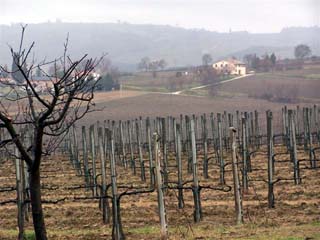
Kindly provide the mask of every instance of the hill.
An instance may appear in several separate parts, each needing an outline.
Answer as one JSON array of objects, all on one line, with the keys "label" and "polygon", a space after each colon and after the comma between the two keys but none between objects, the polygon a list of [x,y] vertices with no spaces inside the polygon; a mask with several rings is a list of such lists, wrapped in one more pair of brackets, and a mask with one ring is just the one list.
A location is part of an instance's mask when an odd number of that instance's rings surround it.
[{"label": "hill", "polygon": [[[102,52],[108,53],[110,58],[114,64],[124,70],[134,70],[139,60],[145,56],[158,59],[163,57],[169,64],[169,66],[177,66],[196,65],[201,63],[201,56],[205,53],[210,53],[214,60],[225,57],[234,55],[240,58],[247,53],[254,53],[263,54],[267,52],[274,52],[284,58],[293,56],[293,47],[300,43],[309,44],[314,54],[320,54],[320,46],[317,41],[320,36],[320,27],[300,28],[288,28],[283,30],[279,33],[271,33],[259,34],[243,32],[220,33],[197,29],[186,29],[177,27],[156,25],[140,25],[121,23],[49,23],[29,24],[26,36],[26,42],[36,41],[35,51],[37,60],[46,57],[49,59],[57,57],[61,55],[63,48],[63,43],[68,33],[70,37],[70,42],[69,51],[72,56],[77,57],[85,52],[90,54],[90,56],[100,56]],[[5,64],[11,65],[10,53],[7,44],[17,46],[19,42],[20,28],[19,24],[11,25],[0,25],[0,64]]]}]

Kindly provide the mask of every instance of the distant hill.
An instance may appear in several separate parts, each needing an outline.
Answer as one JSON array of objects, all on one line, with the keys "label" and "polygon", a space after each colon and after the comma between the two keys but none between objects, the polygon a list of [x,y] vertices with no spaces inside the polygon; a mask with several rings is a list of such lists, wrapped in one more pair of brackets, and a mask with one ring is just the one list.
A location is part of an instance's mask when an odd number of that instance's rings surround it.
[{"label": "distant hill", "polygon": [[[35,50],[36,58],[41,59],[45,57],[49,59],[55,58],[61,55],[63,50],[63,44],[68,32],[69,34],[69,51],[71,56],[78,57],[83,53],[87,53],[91,56],[100,56],[102,52],[107,52],[114,65],[124,70],[135,70],[138,62],[143,57],[147,56],[153,59],[164,58],[168,63],[170,67],[177,66],[199,65],[201,62],[201,58],[204,53],[210,53],[215,60],[230,56],[235,56],[241,58],[248,53],[256,53],[261,54],[274,52],[284,58],[293,56],[293,47],[301,43],[308,44],[311,48],[314,54],[320,54],[320,27],[315,27],[305,28],[301,27],[284,29],[279,33],[274,33],[256,34],[245,32],[241,32],[221,33],[202,30],[192,30],[169,26],[153,25],[141,25],[118,23],[42,23],[40,24],[30,24],[27,29],[26,36],[26,41],[30,43],[32,40],[36,42]],[[10,54],[7,44],[18,46],[21,28],[19,24],[15,24],[10,26],[0,25],[0,64],[6,63],[11,66]]]}]

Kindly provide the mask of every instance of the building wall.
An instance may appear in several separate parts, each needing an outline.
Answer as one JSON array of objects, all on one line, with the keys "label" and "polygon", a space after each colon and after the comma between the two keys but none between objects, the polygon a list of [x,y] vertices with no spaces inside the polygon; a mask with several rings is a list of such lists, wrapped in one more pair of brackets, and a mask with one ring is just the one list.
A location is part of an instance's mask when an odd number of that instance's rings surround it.
[{"label": "building wall", "polygon": [[246,66],[241,64],[242,65],[235,64],[231,62],[227,61],[220,61],[218,62],[213,64],[212,67],[217,70],[218,73],[223,74],[240,75],[245,75],[246,73]]},{"label": "building wall", "polygon": [[236,73],[234,74],[241,75],[245,75],[246,73],[246,66],[242,65],[237,65],[235,69]]}]

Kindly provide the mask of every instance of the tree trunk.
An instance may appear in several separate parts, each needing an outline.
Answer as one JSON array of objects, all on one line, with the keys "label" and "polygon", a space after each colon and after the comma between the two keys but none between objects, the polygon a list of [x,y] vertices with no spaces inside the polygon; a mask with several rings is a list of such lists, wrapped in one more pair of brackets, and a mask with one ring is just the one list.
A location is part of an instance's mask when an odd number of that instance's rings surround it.
[{"label": "tree trunk", "polygon": [[37,240],[47,240],[47,235],[45,226],[43,213],[41,199],[41,192],[40,175],[40,171],[38,168],[36,171],[32,171],[30,174],[30,193],[32,210],[33,222],[35,234]]}]

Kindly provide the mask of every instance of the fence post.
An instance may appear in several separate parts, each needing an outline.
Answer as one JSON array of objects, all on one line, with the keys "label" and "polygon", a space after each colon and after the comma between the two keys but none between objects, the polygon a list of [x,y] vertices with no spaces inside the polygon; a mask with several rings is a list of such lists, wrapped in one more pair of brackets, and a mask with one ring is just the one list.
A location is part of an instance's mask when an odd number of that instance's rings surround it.
[{"label": "fence post", "polygon": [[135,161],[134,157],[132,141],[132,131],[131,126],[132,128],[131,121],[129,120],[127,121],[128,133],[128,138],[130,154],[130,165],[131,169],[133,169],[134,176],[136,173]]},{"label": "fence post", "polygon": [[291,148],[291,154],[292,160],[294,167],[294,178],[295,184],[300,184],[301,178],[300,180],[300,175],[299,164],[297,160],[297,152],[296,139],[295,124],[293,112],[294,111],[290,110],[288,112],[289,124],[290,138],[291,139],[290,141],[292,145]]},{"label": "fence post", "polygon": [[88,158],[88,153],[86,135],[86,130],[85,126],[82,126],[82,138],[83,154],[83,165],[85,177],[85,181],[87,188],[90,185],[89,180],[89,175]]},{"label": "fence post", "polygon": [[120,119],[119,123],[119,127],[120,141],[122,157],[122,165],[125,167],[123,168],[127,168],[126,154],[125,147],[124,138],[123,127],[123,123]]},{"label": "fence post", "polygon": [[144,163],[142,151],[141,140],[140,141],[142,134],[142,132],[141,134],[139,123],[137,119],[136,122],[136,133],[138,149],[139,158],[140,166],[140,173],[141,181],[145,181],[146,180],[145,173]]},{"label": "fence post", "polygon": [[161,227],[161,239],[164,240],[168,239],[168,230],[165,207],[163,189],[163,183],[161,174],[160,159],[160,150],[159,143],[160,140],[157,133],[154,133],[154,147],[155,165],[155,169],[156,173],[155,174],[157,189],[158,201],[159,215]]},{"label": "fence post", "polygon": [[167,131],[166,118],[162,118],[162,138],[163,156],[163,169],[164,185],[167,186],[168,184],[169,179],[168,178],[168,164],[167,147]]},{"label": "fence post", "polygon": [[107,193],[106,174],[106,154],[104,150],[103,137],[102,127],[99,127],[98,130],[98,138],[100,154],[101,164],[101,179],[102,177],[101,184],[101,189],[102,205],[103,217],[103,221],[104,223],[108,223],[110,222],[109,207],[108,208]]},{"label": "fence post", "polygon": [[203,166],[203,172],[204,178],[208,178],[208,151],[207,132],[206,115],[207,114],[204,114],[201,119],[202,119],[203,138],[204,151]]},{"label": "fence post", "polygon": [[74,123],[72,127],[73,144],[73,151],[74,159],[73,159],[75,162],[75,166],[78,173],[80,175],[82,174],[80,162],[78,147],[78,140],[77,136],[76,127]]},{"label": "fence post", "polygon": [[223,152],[222,139],[222,135],[221,118],[221,114],[219,113],[217,114],[218,130],[218,161],[220,168],[220,184],[225,184],[224,175],[224,165]]},{"label": "fence post", "polygon": [[24,171],[23,162],[20,158],[18,149],[16,147],[15,149],[15,153],[16,157],[15,159],[16,177],[16,184],[17,198],[18,214],[17,216],[19,233],[18,234],[18,238],[19,240],[23,240],[24,238],[24,213],[25,215],[24,206],[24,197],[23,199],[24,186],[22,174],[22,171]]},{"label": "fence post", "polygon": [[115,152],[114,139],[113,134],[113,130],[108,129],[106,133],[107,133],[107,137],[106,138],[108,142],[110,154],[110,170],[112,198],[112,209],[113,215],[112,213],[113,218],[112,239],[117,240],[124,240],[125,238],[122,227],[121,219],[120,206],[120,199],[118,198],[117,181],[116,177],[117,177],[116,171]]},{"label": "fence post", "polygon": [[201,220],[202,216],[201,206],[200,197],[200,192],[198,174],[197,158],[196,151],[196,147],[195,130],[194,119],[191,119],[190,125],[191,135],[192,158],[192,162],[193,168],[192,166],[193,174],[193,184],[192,188],[194,197],[194,203],[195,207],[194,212],[194,220],[195,222],[199,222]]},{"label": "fence post", "polygon": [[244,115],[242,117],[242,179],[243,191],[247,191],[248,189],[248,176],[247,178],[248,170],[248,164],[247,160],[248,158],[247,153],[248,155],[247,145],[248,141],[247,140],[248,136],[247,135],[247,116],[245,112]]},{"label": "fence post", "polygon": [[182,168],[181,151],[181,128],[179,124],[176,124],[176,141],[177,149],[176,154],[178,169],[178,206],[180,209],[184,207],[183,192],[182,172]]},{"label": "fence post", "polygon": [[150,186],[154,186],[155,182],[154,169],[153,163],[152,146],[152,141],[150,120],[151,119],[147,118],[146,122],[147,134],[148,145],[149,163],[150,181]]},{"label": "fence post", "polygon": [[97,196],[97,191],[96,174],[96,155],[95,142],[94,125],[91,125],[89,130],[90,132],[90,141],[91,147],[92,165],[92,170],[93,188],[93,195],[96,196]]},{"label": "fence post", "polygon": [[273,119],[272,113],[271,111],[267,111],[266,116],[267,114],[267,131],[268,151],[268,207],[270,208],[274,208],[274,201],[273,182],[273,168],[274,170],[273,161],[273,136],[272,117]]},{"label": "fence post", "polygon": [[230,129],[230,135],[232,146],[232,167],[234,186],[235,208],[236,212],[236,223],[238,224],[242,224],[243,222],[243,211],[242,207],[241,190],[238,171],[238,166],[236,154],[236,129],[232,127]]},{"label": "fence post", "polygon": [[306,109],[306,124],[307,136],[308,140],[307,141],[308,145],[308,149],[310,162],[311,168],[316,168],[316,161],[313,152],[313,141],[312,136],[311,119],[311,109],[307,108]]}]

